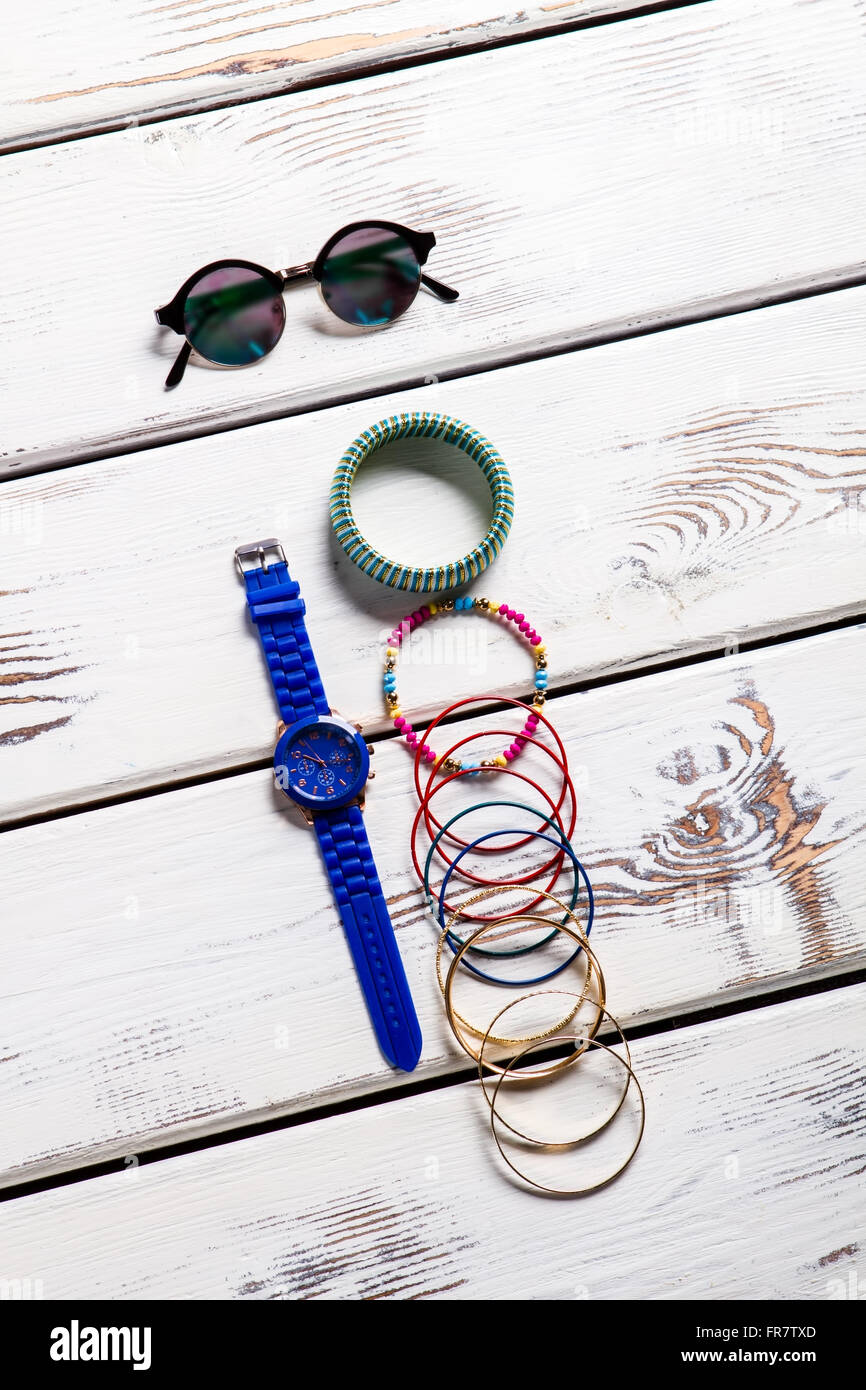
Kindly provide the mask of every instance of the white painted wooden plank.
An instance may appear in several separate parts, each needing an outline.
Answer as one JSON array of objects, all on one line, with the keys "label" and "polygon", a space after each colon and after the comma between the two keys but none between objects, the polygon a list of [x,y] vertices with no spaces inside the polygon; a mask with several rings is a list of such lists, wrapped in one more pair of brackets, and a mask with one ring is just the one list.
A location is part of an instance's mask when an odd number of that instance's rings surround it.
[{"label": "white painted wooden plank", "polygon": [[274,95],[302,85],[338,80],[383,65],[455,54],[466,48],[538,34],[572,22],[639,8],[639,0],[562,0],[507,10],[493,3],[467,5],[465,0],[438,0],[434,16],[422,0],[367,0],[335,6],[327,0],[277,0],[264,7],[255,2],[232,4],[157,4],[144,9],[134,0],[119,0],[86,6],[73,0],[41,0],[40,5],[18,11],[0,62],[0,148],[42,142],[227,103]]},{"label": "white painted wooden plank", "polygon": [[[866,185],[862,0],[783,0],[757,8],[751,0],[719,2],[476,54],[383,76],[10,156],[2,161],[2,254],[8,272],[2,333],[14,347],[2,370],[4,413],[0,457],[8,469],[42,466],[322,404],[651,325],[862,275]],[[440,237],[430,269],[462,291],[459,303],[446,307],[425,294],[394,329],[373,334],[345,333],[307,288],[289,296],[289,328],[279,350],[258,366],[240,371],[194,370],[173,394],[161,385],[178,341],[150,317],[196,266],[228,253],[280,266],[313,255],[329,233],[350,218],[373,214],[428,227]]]},{"label": "white painted wooden plank", "polygon": [[[314,842],[293,814],[279,806],[268,774],[258,772],[5,833],[0,838],[3,1122],[0,1161],[5,1183],[380,1089],[407,1079],[385,1067],[373,1039]],[[594,938],[616,1010],[625,1019],[645,1021],[790,982],[862,967],[866,943],[863,694],[865,629],[849,630],[549,702],[579,786],[580,818],[575,840],[599,896]],[[435,929],[423,909],[408,857],[408,830],[414,807],[406,749],[392,740],[379,744],[366,820],[425,1034],[421,1077],[449,1071],[456,1065],[433,978]],[[490,1010],[490,994],[484,989],[466,1007]],[[508,799],[518,785],[501,779],[493,794]]]},{"label": "white painted wooden plank", "polygon": [[866,986],[862,985],[639,1041],[633,1049],[647,1104],[647,1131],[634,1163],[614,1185],[574,1203],[543,1200],[510,1181],[484,1131],[484,1104],[475,1083],[121,1172],[2,1205],[0,1222],[6,1276],[40,1282],[44,1298],[174,1298],[600,1300],[836,1299],[861,1286],[866,1227],[862,1199]]},{"label": "white painted wooden plank", "polygon": [[[516,524],[502,556],[477,588],[520,606],[549,640],[552,686],[848,615],[862,605],[864,545],[866,290],[858,289],[690,327],[149,452],[7,484],[0,489],[0,673],[0,736],[3,746],[0,811],[5,819],[263,758],[270,752],[274,706],[231,557],[236,544],[278,534],[307,599],[309,626],[332,703],[372,729],[383,729],[380,640],[407,609],[404,599],[359,575],[328,539],[327,496],[332,470],[349,441],[373,420],[408,407],[441,409],[470,421],[493,438],[512,470],[517,498]],[[460,486],[451,454],[406,446],[388,462],[358,483],[357,514],[370,535],[385,548],[430,564],[467,550],[484,528],[484,497]],[[525,695],[532,664],[512,635],[469,617],[436,632],[465,633],[467,645],[436,647],[433,667],[403,667],[400,686],[410,711],[431,714],[453,697],[495,690]]]}]

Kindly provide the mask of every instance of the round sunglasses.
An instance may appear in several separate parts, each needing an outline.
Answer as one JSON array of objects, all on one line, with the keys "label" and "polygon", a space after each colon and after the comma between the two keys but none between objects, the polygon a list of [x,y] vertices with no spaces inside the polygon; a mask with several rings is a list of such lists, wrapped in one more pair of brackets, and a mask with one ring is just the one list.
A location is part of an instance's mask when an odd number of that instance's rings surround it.
[{"label": "round sunglasses", "polygon": [[204,359],[224,366],[243,366],[258,361],[272,351],[281,338],[285,325],[284,291],[288,284],[308,279],[317,283],[325,305],[348,324],[369,327],[391,324],[411,306],[422,284],[444,302],[455,302],[459,293],[421,272],[435,241],[433,233],[421,233],[387,221],[362,221],[349,224],[330,237],[313,261],[276,272],[246,260],[223,259],[202,267],[187,280],[169,303],[155,311],[156,322],[183,336],[186,340],[165,381],[168,390],[180,383],[193,348]]}]

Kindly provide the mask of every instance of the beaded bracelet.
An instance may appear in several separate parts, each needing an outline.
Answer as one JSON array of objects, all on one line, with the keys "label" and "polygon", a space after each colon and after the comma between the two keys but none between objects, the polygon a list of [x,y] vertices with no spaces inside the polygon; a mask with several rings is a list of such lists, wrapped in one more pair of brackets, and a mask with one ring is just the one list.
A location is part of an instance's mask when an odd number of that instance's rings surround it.
[{"label": "beaded bracelet", "polygon": [[[386,648],[383,682],[386,710],[394,725],[414,752],[418,747],[418,736],[411,723],[403,715],[399,702],[395,670],[398,655],[404,639],[414,630],[439,614],[463,611],[477,611],[512,622],[533,651],[536,667],[533,698],[533,711],[528,715],[524,726],[509,745],[496,757],[478,761],[445,759],[441,771],[448,772],[496,767],[503,767],[520,753],[539,723],[539,713],[545,703],[548,679],[546,648],[539,634],[522,614],[504,603],[498,604],[486,598],[464,595],[438,603],[433,602],[405,616],[389,635]],[[437,762],[437,754],[425,743],[421,747],[421,756],[429,762]]]},{"label": "beaded bracelet", "polygon": [[[364,432],[349,445],[336,470],[330,494],[330,516],[335,536],[350,559],[370,577],[390,587],[413,592],[443,592],[476,579],[500,552],[511,527],[514,510],[514,493],[508,469],[493,445],[474,428],[458,420],[437,413],[413,411],[379,421]],[[360,465],[375,452],[395,440],[412,436],[436,439],[461,449],[478,465],[491,490],[493,513],[489,528],[479,544],[461,558],[444,565],[429,567],[414,566],[389,560],[365,540],[356,524],[351,505],[351,488]]]}]

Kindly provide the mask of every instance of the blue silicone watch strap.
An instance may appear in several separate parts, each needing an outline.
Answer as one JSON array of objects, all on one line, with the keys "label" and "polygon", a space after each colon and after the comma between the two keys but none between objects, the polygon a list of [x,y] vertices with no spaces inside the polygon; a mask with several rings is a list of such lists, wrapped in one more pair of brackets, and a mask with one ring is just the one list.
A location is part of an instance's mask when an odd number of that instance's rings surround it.
[{"label": "blue silicone watch strap", "polygon": [[[417,1065],[423,1039],[359,807],[355,804],[314,815],[314,824],[353,959],[380,1046],[391,1064],[408,1071]],[[292,580],[284,559],[264,565],[264,553],[277,543],[265,542],[238,552],[258,554],[263,563],[242,572],[251,617],[259,631],[282,720],[289,726],[312,715],[327,716],[330,711],[304,621],[305,607],[298,582]]]},{"label": "blue silicone watch strap", "polygon": [[342,921],[380,1047],[391,1064],[410,1072],[417,1065],[422,1045],[421,1031],[359,806],[353,805],[313,816],[327,871],[333,886]]},{"label": "blue silicone watch strap", "polygon": [[327,715],[330,711],[304,622],[305,605],[300,596],[299,584],[291,579],[286,562],[280,561],[267,566],[242,571],[251,618],[258,628],[282,719],[288,726],[312,714]]}]

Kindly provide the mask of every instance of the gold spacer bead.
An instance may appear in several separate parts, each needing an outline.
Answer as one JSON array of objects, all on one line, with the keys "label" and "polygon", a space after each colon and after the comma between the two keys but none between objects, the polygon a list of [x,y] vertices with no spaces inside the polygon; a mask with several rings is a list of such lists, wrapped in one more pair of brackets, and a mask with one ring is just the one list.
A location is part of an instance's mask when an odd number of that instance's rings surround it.
[{"label": "gold spacer bead", "polygon": [[536,659],[536,665],[537,669],[546,669],[548,664],[547,659],[544,655],[539,655]]},{"label": "gold spacer bead", "polygon": [[442,764],[442,770],[451,773],[459,771],[462,766],[452,758],[446,758]]},{"label": "gold spacer bead", "polygon": [[484,611],[489,611],[490,606],[489,601],[486,597],[478,597],[473,601],[476,607]]},{"label": "gold spacer bead", "polygon": [[440,607],[445,611],[452,611],[454,608],[454,599],[449,599],[440,604]]},{"label": "gold spacer bead", "polygon": [[533,704],[540,707],[545,703],[546,697],[545,693],[537,690],[533,699]]}]

